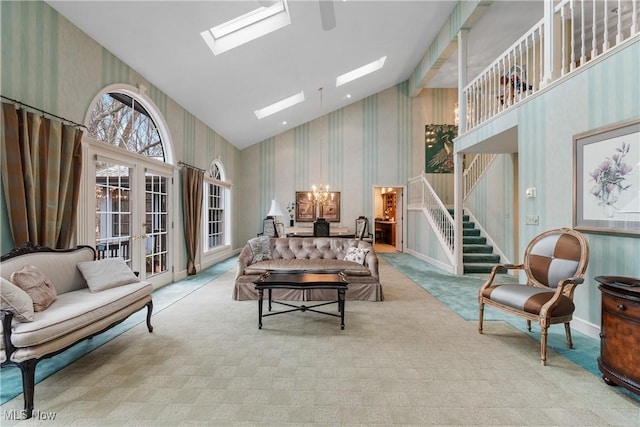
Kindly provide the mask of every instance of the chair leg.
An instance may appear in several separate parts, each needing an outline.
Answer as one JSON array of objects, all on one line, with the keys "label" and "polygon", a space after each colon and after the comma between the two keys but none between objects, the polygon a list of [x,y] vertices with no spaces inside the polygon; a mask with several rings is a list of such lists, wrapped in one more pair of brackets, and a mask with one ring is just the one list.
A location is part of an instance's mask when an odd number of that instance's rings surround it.
[{"label": "chair leg", "polygon": [[569,322],[565,322],[564,324],[568,348],[572,349],[573,347],[572,339],[571,335],[570,324]]},{"label": "chair leg", "polygon": [[24,403],[24,410],[25,418],[31,418],[33,413],[34,407],[35,374],[35,371],[38,360],[36,359],[31,359],[18,364],[22,374],[22,379]]},{"label": "chair leg", "polygon": [[479,310],[478,329],[480,334],[482,334],[483,330],[483,322],[484,304],[481,302],[479,302]]},{"label": "chair leg", "polygon": [[531,332],[531,321],[529,320],[527,320],[526,323],[528,331]]},{"label": "chair leg", "polygon": [[542,366],[546,366],[546,362],[547,342],[547,334],[548,326],[543,326],[545,327],[541,327],[541,364]]}]

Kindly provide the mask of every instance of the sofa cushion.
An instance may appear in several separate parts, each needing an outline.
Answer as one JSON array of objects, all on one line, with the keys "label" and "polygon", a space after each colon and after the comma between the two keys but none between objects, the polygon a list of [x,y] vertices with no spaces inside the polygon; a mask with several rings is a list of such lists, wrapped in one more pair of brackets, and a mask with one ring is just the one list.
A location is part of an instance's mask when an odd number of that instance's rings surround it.
[{"label": "sofa cushion", "polygon": [[260,261],[272,259],[270,239],[269,236],[261,236],[249,240],[248,243],[252,251],[253,256],[252,263],[255,263]]},{"label": "sofa cushion", "polygon": [[356,262],[362,265],[366,264],[365,263],[366,257],[370,250],[362,248],[351,247],[348,248],[344,258],[344,260],[349,261]]},{"label": "sofa cushion", "polygon": [[107,258],[95,261],[80,262],[76,265],[85,279],[91,292],[98,292],[120,286],[140,281],[126,263],[122,257],[115,258]]},{"label": "sofa cushion", "polygon": [[32,298],[34,311],[37,312],[47,309],[57,298],[57,293],[55,287],[49,280],[37,267],[30,265],[26,265],[19,270],[12,273],[10,281],[25,291]]},{"label": "sofa cushion", "polygon": [[153,285],[147,282],[138,282],[94,293],[87,288],[62,294],[45,312],[36,312],[34,321],[27,323],[13,323],[12,343],[17,347],[25,347],[38,345],[53,340],[98,321],[128,306],[149,294],[153,291]]},{"label": "sofa cushion", "polygon": [[30,322],[34,320],[34,312],[33,301],[27,293],[16,285],[5,279],[0,277],[0,309],[11,311],[14,315],[14,319],[15,319],[21,322]]},{"label": "sofa cushion", "polygon": [[337,270],[344,271],[346,275],[361,276],[371,276],[371,271],[366,266],[349,261],[334,259],[295,259],[291,260],[277,259],[273,259],[256,263],[246,267],[243,274],[262,274],[269,270],[305,270],[309,271],[330,270]]}]

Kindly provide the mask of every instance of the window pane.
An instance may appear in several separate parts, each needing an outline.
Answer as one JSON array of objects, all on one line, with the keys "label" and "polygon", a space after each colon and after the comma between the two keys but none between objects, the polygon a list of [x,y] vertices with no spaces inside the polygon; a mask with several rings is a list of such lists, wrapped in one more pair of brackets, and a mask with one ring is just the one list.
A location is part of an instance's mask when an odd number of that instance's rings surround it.
[{"label": "window pane", "polygon": [[127,95],[120,93],[109,93],[103,95],[93,108],[90,123],[88,129],[88,134],[95,139],[126,150],[164,162],[165,156],[161,139],[157,128],[146,109],[139,103]]},{"label": "window pane", "polygon": [[224,244],[224,220],[225,216],[224,207],[224,195],[225,189],[218,185],[210,183],[206,184],[207,196],[205,200],[207,201],[206,214],[207,223],[205,227],[207,234],[205,239],[206,249],[211,249]]}]

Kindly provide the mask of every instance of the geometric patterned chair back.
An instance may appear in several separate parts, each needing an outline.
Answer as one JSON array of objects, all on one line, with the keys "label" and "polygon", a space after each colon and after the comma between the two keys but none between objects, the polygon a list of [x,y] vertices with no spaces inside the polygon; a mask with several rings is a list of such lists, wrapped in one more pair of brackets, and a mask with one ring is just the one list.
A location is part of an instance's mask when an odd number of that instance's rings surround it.
[{"label": "geometric patterned chair back", "polygon": [[574,230],[563,228],[545,232],[533,239],[527,247],[524,259],[524,269],[530,281],[533,285],[556,288],[559,281],[573,277],[583,277],[588,264],[589,250],[587,242],[582,234]]},{"label": "geometric patterned chair back", "polygon": [[355,235],[356,239],[358,239],[362,240],[367,234],[368,219],[366,217],[360,216],[360,217],[356,219],[356,228]]}]

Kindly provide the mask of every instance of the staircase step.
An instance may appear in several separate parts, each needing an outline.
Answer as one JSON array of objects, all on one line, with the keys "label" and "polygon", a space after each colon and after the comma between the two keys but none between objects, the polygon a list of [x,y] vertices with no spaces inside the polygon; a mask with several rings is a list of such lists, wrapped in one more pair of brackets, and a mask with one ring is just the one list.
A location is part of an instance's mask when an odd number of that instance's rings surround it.
[{"label": "staircase step", "polygon": [[463,254],[478,253],[489,254],[493,253],[493,248],[491,245],[477,244],[464,244],[463,247]]},{"label": "staircase step", "polygon": [[500,261],[500,256],[496,254],[488,253],[472,253],[468,254],[463,254],[463,262],[466,266],[467,263],[493,263],[498,264]]},{"label": "staircase step", "polygon": [[497,264],[485,263],[479,263],[477,264],[464,264],[463,269],[465,274],[470,273],[487,273],[487,274],[491,273],[492,268]]},{"label": "staircase step", "polygon": [[480,231],[481,230],[473,228],[475,229],[463,229],[463,237],[478,236],[480,236]]},{"label": "staircase step", "polygon": [[486,238],[481,236],[463,236],[463,243],[464,245],[471,244],[478,245],[482,245],[486,244]]},{"label": "staircase step", "polygon": [[[468,221],[469,221],[470,217],[471,216],[467,215],[463,214],[463,222]],[[455,218],[454,211],[453,209],[448,209],[449,214],[453,217]]]},{"label": "staircase step", "polygon": [[463,221],[462,226],[463,224],[463,229],[474,229],[475,227],[475,223],[468,221]]}]

